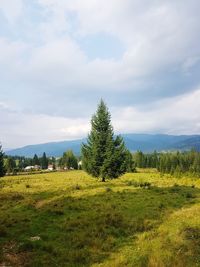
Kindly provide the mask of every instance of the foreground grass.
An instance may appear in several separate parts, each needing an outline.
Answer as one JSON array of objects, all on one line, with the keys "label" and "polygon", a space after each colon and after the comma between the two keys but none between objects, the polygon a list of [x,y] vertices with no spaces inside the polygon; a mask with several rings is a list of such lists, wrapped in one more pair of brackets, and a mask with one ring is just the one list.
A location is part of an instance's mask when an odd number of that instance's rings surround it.
[{"label": "foreground grass", "polygon": [[0,180],[0,266],[80,266],[181,266],[200,266],[200,179],[184,178],[178,179],[174,177],[162,176],[153,171],[146,173],[127,174],[118,179],[102,183],[81,171],[73,171],[71,172],[55,173],[21,176],[6,177]]}]

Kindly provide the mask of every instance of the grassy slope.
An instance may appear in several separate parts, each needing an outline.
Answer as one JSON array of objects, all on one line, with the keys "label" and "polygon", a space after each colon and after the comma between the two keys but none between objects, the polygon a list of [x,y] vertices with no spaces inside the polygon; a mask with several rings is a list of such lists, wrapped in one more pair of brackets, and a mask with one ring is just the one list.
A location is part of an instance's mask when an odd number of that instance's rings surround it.
[{"label": "grassy slope", "polygon": [[[100,182],[81,171],[7,177],[0,180],[0,265],[7,262],[12,266],[99,266],[181,266],[200,266],[200,180],[189,178],[175,179],[166,176],[162,177],[157,173],[148,173],[126,174],[122,178],[104,183]],[[152,187],[137,187],[145,182],[150,182]],[[39,236],[41,240],[31,241],[30,237]]]}]

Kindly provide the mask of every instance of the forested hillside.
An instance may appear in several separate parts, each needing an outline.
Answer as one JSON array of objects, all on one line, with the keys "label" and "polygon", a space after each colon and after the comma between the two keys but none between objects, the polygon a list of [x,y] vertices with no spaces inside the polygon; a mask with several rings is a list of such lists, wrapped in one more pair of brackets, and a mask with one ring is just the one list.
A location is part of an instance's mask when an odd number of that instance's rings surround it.
[{"label": "forested hillside", "polygon": [[[128,149],[133,152],[140,150],[144,152],[152,152],[155,150],[159,152],[163,151],[190,150],[194,148],[200,152],[200,136],[196,135],[190,135],[192,136],[184,135],[179,135],[181,136],[158,134],[159,135],[141,134],[122,134],[122,136]],[[35,153],[41,157],[44,150],[48,156],[53,156],[57,157],[62,155],[66,150],[72,150],[76,155],[80,155],[81,145],[87,139],[79,139],[79,140],[45,143],[47,144],[32,145],[12,150],[5,152],[9,155],[15,156],[16,155],[20,156],[33,157]]]}]

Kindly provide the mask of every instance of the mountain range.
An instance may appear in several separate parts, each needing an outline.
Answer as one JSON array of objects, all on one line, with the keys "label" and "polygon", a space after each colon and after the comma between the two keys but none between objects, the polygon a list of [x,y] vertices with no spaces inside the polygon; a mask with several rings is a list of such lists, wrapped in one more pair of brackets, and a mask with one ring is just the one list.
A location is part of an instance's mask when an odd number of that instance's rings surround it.
[{"label": "mountain range", "polygon": [[[155,150],[159,152],[164,151],[173,151],[178,150],[185,151],[189,150],[193,148],[200,151],[200,135],[177,135],[155,134],[135,134],[129,133],[131,134],[123,134],[121,135],[124,139],[126,145],[128,149],[132,152],[139,150],[147,153]],[[35,153],[40,157],[45,151],[48,156],[60,157],[66,150],[72,149],[76,155],[80,155],[81,145],[82,143],[86,142],[86,138],[83,139],[68,141],[53,142],[41,144],[31,145],[7,151],[6,152],[7,155],[16,156],[14,155],[20,156],[33,157]]]}]

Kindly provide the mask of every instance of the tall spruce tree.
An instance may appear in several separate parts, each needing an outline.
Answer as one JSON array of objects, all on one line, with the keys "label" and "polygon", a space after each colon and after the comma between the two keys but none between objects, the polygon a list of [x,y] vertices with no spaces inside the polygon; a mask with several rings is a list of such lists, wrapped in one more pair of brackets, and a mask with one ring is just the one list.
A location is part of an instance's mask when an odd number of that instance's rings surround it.
[{"label": "tall spruce tree", "polygon": [[0,145],[0,177],[3,177],[6,173],[4,162],[4,155],[1,144]]},{"label": "tall spruce tree", "polygon": [[47,169],[48,167],[48,158],[46,157],[46,153],[44,152],[42,157],[41,160],[41,168],[43,169]]},{"label": "tall spruce tree", "polygon": [[111,124],[111,116],[106,105],[102,99],[98,106],[96,114],[92,116],[91,125],[91,131],[88,137],[87,144],[82,144],[82,159],[83,169],[87,171],[90,174],[95,177],[101,177],[103,182],[107,178],[116,178],[127,171],[129,162],[128,151],[125,146],[122,138],[118,136],[114,138],[113,128]]},{"label": "tall spruce tree", "polygon": [[36,153],[33,158],[33,165],[40,165],[40,162],[38,157]]}]

